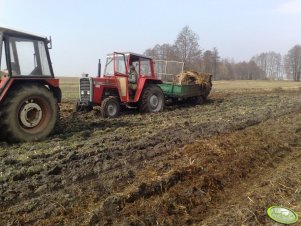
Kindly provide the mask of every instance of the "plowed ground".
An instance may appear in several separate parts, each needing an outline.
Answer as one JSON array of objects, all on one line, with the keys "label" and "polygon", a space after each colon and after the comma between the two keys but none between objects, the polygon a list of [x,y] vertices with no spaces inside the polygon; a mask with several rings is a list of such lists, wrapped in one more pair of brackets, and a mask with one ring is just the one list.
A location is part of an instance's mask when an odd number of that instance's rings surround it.
[{"label": "plowed ground", "polygon": [[157,114],[140,114],[134,110],[127,110],[118,119],[102,119],[97,108],[90,112],[72,113],[72,102],[63,102],[61,108],[61,122],[55,133],[43,142],[9,144],[4,141],[0,142],[0,225],[275,225],[266,215],[267,208],[272,205],[284,205],[301,214],[301,91],[297,89],[290,90],[276,89],[271,90],[259,89],[257,90],[214,90],[206,104],[195,106],[182,104],[168,107],[164,112]]}]

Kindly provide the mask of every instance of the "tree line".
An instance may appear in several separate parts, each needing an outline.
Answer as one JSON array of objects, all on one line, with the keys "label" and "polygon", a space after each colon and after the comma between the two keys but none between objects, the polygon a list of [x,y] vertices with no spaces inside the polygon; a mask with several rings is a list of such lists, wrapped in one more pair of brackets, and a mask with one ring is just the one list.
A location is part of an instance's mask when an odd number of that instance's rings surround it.
[{"label": "tree line", "polygon": [[176,41],[172,44],[158,44],[151,48],[145,50],[144,54],[159,60],[171,60],[184,62],[184,69],[205,72],[213,74],[215,80],[232,80],[236,79],[241,80],[252,80],[267,79],[276,80],[291,79],[295,81],[300,81],[301,71],[301,45],[296,45],[289,50],[288,53],[283,56],[279,53],[273,51],[261,53],[253,57],[247,62],[239,62],[237,63],[233,60],[221,57],[216,47],[210,50],[202,50],[199,44],[199,36],[188,27],[190,26],[185,26],[178,35]]}]

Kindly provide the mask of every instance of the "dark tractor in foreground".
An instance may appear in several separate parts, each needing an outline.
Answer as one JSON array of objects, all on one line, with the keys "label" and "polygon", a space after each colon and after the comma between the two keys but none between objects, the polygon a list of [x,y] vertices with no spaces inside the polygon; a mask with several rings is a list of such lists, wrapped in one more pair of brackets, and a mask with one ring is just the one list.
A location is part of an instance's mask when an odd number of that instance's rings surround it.
[{"label": "dark tractor in foreground", "polygon": [[61,91],[59,87],[59,80],[54,78],[54,76],[48,49],[51,45],[51,41],[44,37],[10,29],[0,27],[0,93],[0,119],[1,137],[11,141],[32,141],[41,140],[48,136],[53,130],[59,116],[59,109],[58,104],[61,100]]}]

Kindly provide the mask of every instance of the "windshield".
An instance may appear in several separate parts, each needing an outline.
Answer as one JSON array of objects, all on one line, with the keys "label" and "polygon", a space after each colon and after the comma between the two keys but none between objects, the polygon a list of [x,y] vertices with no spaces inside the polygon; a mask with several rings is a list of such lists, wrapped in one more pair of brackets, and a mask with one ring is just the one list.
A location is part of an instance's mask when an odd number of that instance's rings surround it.
[{"label": "windshield", "polygon": [[[122,54],[116,54],[112,55],[108,55],[107,57],[104,74],[106,76],[114,76],[114,74],[115,72],[120,73],[125,75],[126,73],[126,67],[125,56]],[[114,68],[114,55],[115,57],[115,71]]]},{"label": "windshield", "polygon": [[23,38],[18,38],[10,37],[9,40],[10,62],[11,66],[11,72],[13,76],[21,76],[19,75],[28,76],[51,76],[51,72],[47,54],[47,50],[44,42],[42,41],[25,39]]},{"label": "windshield", "polygon": [[114,63],[113,61],[114,57],[112,56],[107,56],[105,68],[104,75],[109,76],[113,76],[114,74]]}]

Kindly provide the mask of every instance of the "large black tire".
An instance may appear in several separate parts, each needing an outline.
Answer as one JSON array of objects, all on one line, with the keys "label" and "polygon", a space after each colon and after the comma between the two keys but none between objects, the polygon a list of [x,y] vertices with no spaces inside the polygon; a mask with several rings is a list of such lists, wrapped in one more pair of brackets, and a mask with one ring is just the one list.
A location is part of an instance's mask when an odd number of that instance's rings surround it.
[{"label": "large black tire", "polygon": [[162,92],[161,88],[154,84],[147,86],[144,90],[141,97],[140,104],[140,112],[147,112],[154,113],[158,112],[163,111],[165,103],[165,99],[163,91]]},{"label": "large black tire", "polygon": [[2,112],[1,123],[1,127],[3,128],[5,136],[8,141],[36,141],[41,140],[48,136],[53,130],[59,117],[59,109],[57,101],[52,92],[42,85],[31,85],[27,84],[22,86],[19,86],[12,90],[5,99],[3,104],[1,107]]},{"label": "large black tire", "polygon": [[112,118],[113,118],[118,116],[120,112],[120,103],[117,97],[108,97],[104,99],[101,104],[101,113],[102,117],[107,118],[107,117]]}]

